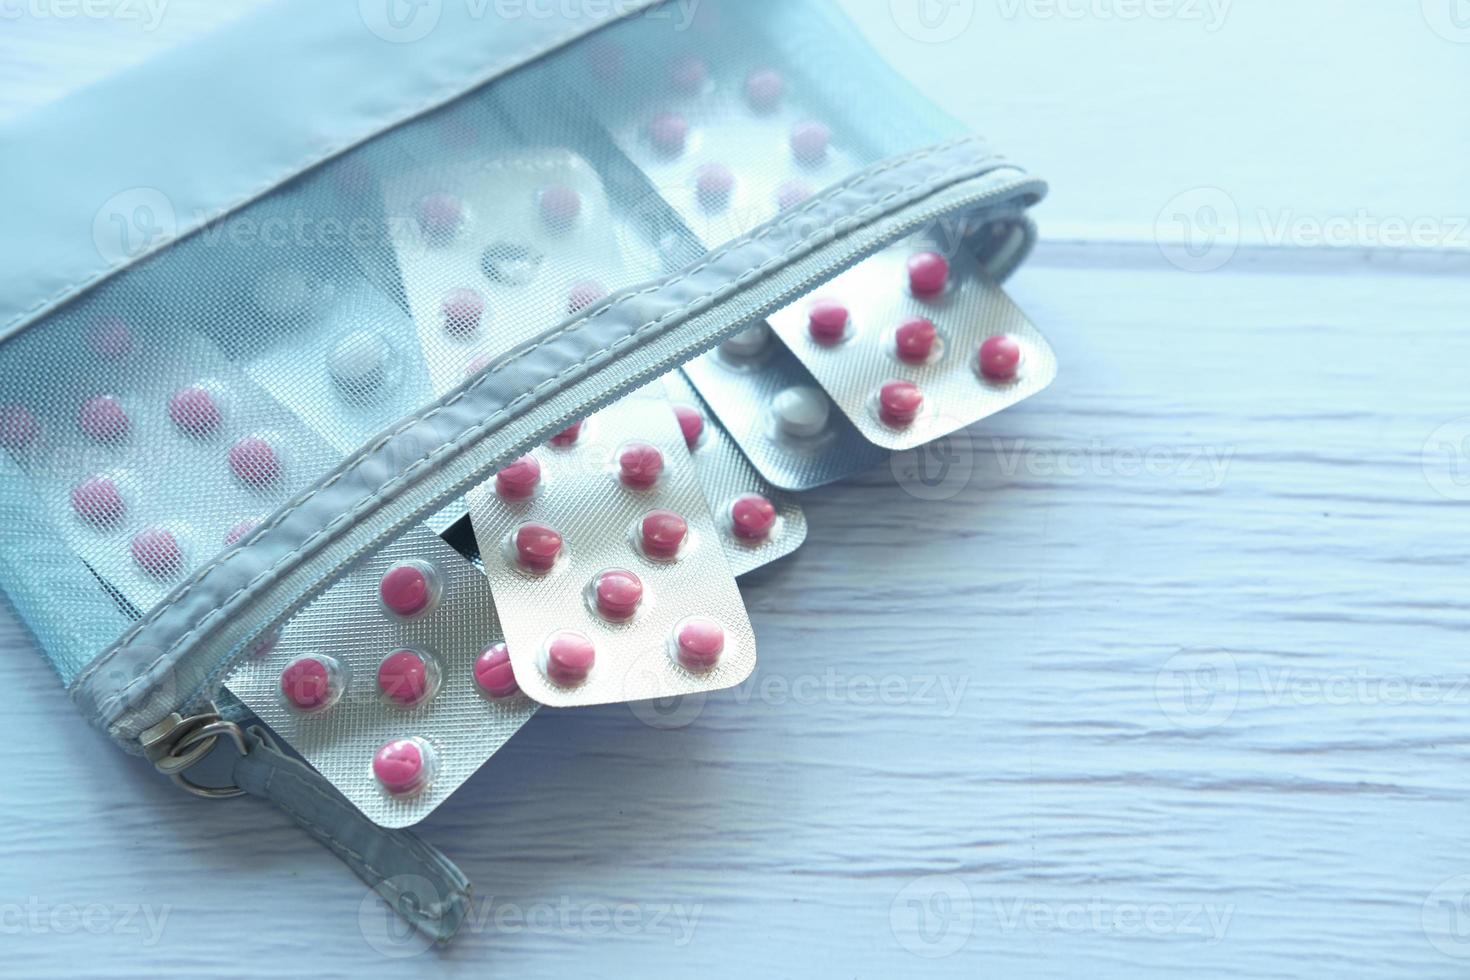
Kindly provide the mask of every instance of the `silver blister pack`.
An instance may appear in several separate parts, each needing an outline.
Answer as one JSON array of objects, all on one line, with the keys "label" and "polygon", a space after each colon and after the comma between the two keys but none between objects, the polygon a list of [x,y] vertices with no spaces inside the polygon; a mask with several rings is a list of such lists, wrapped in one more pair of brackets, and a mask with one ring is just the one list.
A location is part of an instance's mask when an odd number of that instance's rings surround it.
[{"label": "silver blister pack", "polygon": [[818,292],[773,314],[769,322],[787,346],[819,382],[866,439],[889,450],[905,450],[930,442],[1000,411],[1046,388],[1056,376],[1056,358],[1047,341],[998,286],[981,277],[978,262],[964,249],[955,254],[953,263],[927,238],[915,237],[885,249],[827,283]]},{"label": "silver blister pack", "polygon": [[373,821],[385,827],[405,827],[421,821],[476,771],[537,711],[537,704],[517,690],[486,577],[429,529],[420,524],[351,570],[286,624],[274,645],[239,664],[226,686]]},{"label": "silver blister pack", "polygon": [[738,684],[754,670],[755,646],[750,624],[676,417],[656,384],[621,399],[569,432],[519,461],[470,494],[471,514],[485,574],[489,578],[520,684],[537,702],[560,707],[642,700],[722,689]]},{"label": "silver blister pack", "polygon": [[710,509],[722,533],[722,541],[732,573],[738,577],[795,551],[805,540],[807,528],[805,514],[793,496],[769,485],[746,459],[682,373],[676,370],[663,378],[666,395],[676,414],[695,465],[696,474]]},{"label": "silver blister pack", "polygon": [[682,369],[747,459],[772,485],[790,491],[802,491],[832,483],[881,464],[889,454],[863,437],[799,361],[763,323],[728,340],[721,347],[687,363]]},{"label": "silver blister pack", "polygon": [[450,390],[494,359],[604,297],[626,275],[601,178],[585,160],[570,151],[547,149],[423,169],[393,180],[384,188],[388,224],[418,336],[436,394]]},{"label": "silver blister pack", "polygon": [[67,387],[70,397],[52,401],[76,406],[69,417],[45,411],[24,427],[36,435],[11,451],[71,548],[137,609],[152,608],[192,568],[236,542],[298,488],[296,474],[310,471],[302,459],[322,456],[324,446],[285,409],[257,387],[204,338],[195,336],[163,357],[155,351],[136,351],[151,358],[149,384],[173,392],[166,400],[146,396],[104,365],[110,356],[123,361],[140,342],[121,321],[103,317],[92,328],[87,341],[104,366],[73,377],[54,376],[53,383]]}]

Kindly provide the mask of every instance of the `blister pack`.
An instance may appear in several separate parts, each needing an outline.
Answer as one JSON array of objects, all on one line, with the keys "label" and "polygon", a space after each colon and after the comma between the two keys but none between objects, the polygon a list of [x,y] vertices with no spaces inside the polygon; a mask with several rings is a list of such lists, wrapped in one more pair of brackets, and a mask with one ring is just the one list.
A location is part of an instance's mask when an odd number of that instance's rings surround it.
[{"label": "blister pack", "polygon": [[1044,389],[1056,376],[1056,359],[1048,343],[1001,289],[981,276],[978,262],[962,249],[952,264],[933,241],[918,236],[888,248],[835,278],[816,294],[771,315],[770,324],[866,439],[890,450],[916,447],[987,417]]},{"label": "blister pack", "polygon": [[791,491],[802,491],[825,485],[879,465],[888,453],[864,438],[794,355],[763,322],[731,338],[715,350],[687,363],[682,370],[754,468],[773,485]]},{"label": "blister pack", "polygon": [[562,707],[640,700],[722,689],[742,682],[755,668],[755,646],[750,624],[720,541],[725,532],[711,515],[677,419],[656,385],[619,400],[500,472],[493,482],[470,493],[471,517],[520,685],[537,702]]},{"label": "blister pack", "polygon": [[449,169],[441,165],[404,175],[389,183],[384,192],[389,228],[425,359],[437,394],[452,389],[492,360],[608,294],[609,284],[625,274],[601,178],[585,160],[570,151],[550,149],[464,162]]},{"label": "blister pack", "polygon": [[378,825],[407,827],[423,819],[488,760],[538,709],[519,689],[484,575],[426,527],[419,525],[355,568],[288,622],[273,647],[243,662],[226,681],[229,689]]},{"label": "blister pack", "polygon": [[105,315],[94,320],[82,340],[94,370],[50,378],[67,395],[49,400],[40,415],[18,405],[0,407],[0,443],[10,450],[72,550],[136,609],[151,608],[191,569],[243,537],[294,489],[297,470],[321,455],[320,443],[293,416],[236,370],[208,341],[196,334],[165,354],[151,350],[150,389],[172,392],[163,400],[141,389],[119,366],[134,356],[138,339],[123,319]]},{"label": "blister pack", "polygon": [[738,577],[795,551],[806,540],[806,516],[794,497],[771,486],[751,465],[681,372],[676,370],[663,378],[665,393],[673,409],[694,462],[696,474],[708,504],[722,531],[721,539],[732,573]]}]

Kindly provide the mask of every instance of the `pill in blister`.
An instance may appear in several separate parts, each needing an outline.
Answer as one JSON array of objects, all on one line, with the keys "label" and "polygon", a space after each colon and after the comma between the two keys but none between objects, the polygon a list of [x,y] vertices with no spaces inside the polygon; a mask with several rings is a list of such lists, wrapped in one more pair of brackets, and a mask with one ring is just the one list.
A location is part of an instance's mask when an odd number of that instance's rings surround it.
[{"label": "pill in blister", "polygon": [[920,364],[929,360],[935,349],[937,338],[937,330],[932,321],[922,317],[915,317],[906,321],[898,327],[895,333],[895,351],[899,359],[909,364]]},{"label": "pill in blister", "polygon": [[746,541],[761,541],[768,537],[777,517],[777,512],[773,503],[764,496],[757,494],[747,494],[736,499],[730,506],[731,531],[737,537]]},{"label": "pill in blister", "polygon": [[642,551],[648,557],[658,561],[668,561],[677,557],[688,536],[688,523],[682,516],[670,510],[656,510],[648,513],[641,519],[639,527],[639,539]]},{"label": "pill in blister", "polygon": [[193,385],[181,389],[172,396],[169,403],[169,415],[174,424],[187,435],[202,438],[213,434],[220,427],[221,413],[210,391],[200,385]]},{"label": "pill in blister", "polygon": [[814,192],[810,186],[800,181],[789,181],[779,187],[777,193],[777,205],[782,210],[789,210],[798,206],[810,199]]},{"label": "pill in blister", "polygon": [[453,236],[462,221],[463,213],[463,203],[458,197],[446,193],[430,194],[421,199],[418,206],[418,222],[427,239],[443,241]]},{"label": "pill in blister", "polygon": [[669,79],[672,86],[676,91],[686,94],[698,93],[706,84],[707,72],[705,64],[701,59],[693,56],[686,56],[678,59],[670,66]]},{"label": "pill in blister", "polygon": [[814,165],[825,159],[830,141],[831,132],[828,126],[816,121],[803,121],[797,123],[791,130],[790,143],[793,154],[797,160],[805,164]]},{"label": "pill in blister", "polygon": [[433,606],[438,599],[439,589],[438,576],[433,567],[427,563],[416,561],[407,561],[393,566],[382,577],[379,583],[379,595],[383,605],[393,615],[404,618],[418,616]]},{"label": "pill in blister", "polygon": [[94,355],[109,361],[119,361],[130,355],[133,349],[133,336],[124,322],[118,317],[109,315],[98,318],[89,332],[87,339],[88,347]]},{"label": "pill in blister", "polygon": [[611,569],[598,574],[592,583],[591,598],[598,613],[609,620],[618,621],[626,620],[634,615],[643,599],[644,589],[641,579],[634,573],[625,569]]},{"label": "pill in blister", "polygon": [[751,106],[758,111],[767,112],[777,108],[784,93],[785,81],[781,74],[773,69],[766,68],[753,71],[748,75],[745,84],[745,95]]},{"label": "pill in blister", "polygon": [[110,395],[96,395],[82,402],[77,422],[85,435],[101,444],[120,441],[127,436],[130,426],[129,417],[118,399]]},{"label": "pill in blister", "polygon": [[907,266],[910,288],[914,294],[923,297],[933,296],[943,291],[947,283],[949,274],[949,263],[941,254],[931,251],[923,251],[908,258]]},{"label": "pill in blister", "polygon": [[542,220],[549,229],[559,232],[564,232],[570,229],[580,214],[582,205],[581,196],[577,190],[566,185],[554,184],[543,188],[538,195],[538,204]]},{"label": "pill in blister", "polygon": [[705,671],[715,666],[724,648],[725,640],[725,630],[715,621],[701,617],[691,617],[676,625],[673,637],[673,650],[680,665],[691,671]]},{"label": "pill in blister", "polygon": [[812,339],[821,344],[832,345],[843,340],[847,332],[850,315],[846,307],[838,301],[827,299],[819,299],[810,305],[808,319],[808,330]]},{"label": "pill in blister", "polygon": [[74,511],[82,520],[99,527],[110,527],[120,522],[125,512],[125,505],[119,490],[113,480],[104,476],[93,476],[86,479],[71,490],[71,503]]},{"label": "pill in blister", "polygon": [[619,478],[624,485],[639,490],[645,490],[655,485],[664,469],[664,459],[658,448],[646,443],[637,442],[627,444],[618,451]]},{"label": "pill in blister", "polygon": [[577,442],[584,424],[584,421],[577,421],[552,437],[549,441],[550,445],[557,447],[570,447]]},{"label": "pill in blister", "polygon": [[705,423],[703,416],[698,409],[686,404],[675,404],[673,408],[686,444],[692,450],[698,445],[703,435]]},{"label": "pill in blister", "polygon": [[588,280],[576,284],[568,291],[567,309],[568,313],[576,313],[599,302],[607,296],[607,290],[598,282]]},{"label": "pill in blister", "polygon": [[710,163],[700,167],[696,174],[696,191],[701,205],[708,210],[717,210],[727,205],[733,192],[736,180],[734,173],[729,167],[718,163]]},{"label": "pill in blister", "polygon": [[445,331],[452,336],[461,339],[469,338],[479,329],[485,308],[485,301],[479,292],[469,288],[462,287],[451,290],[444,300],[442,306]]},{"label": "pill in blister", "polygon": [[536,492],[541,480],[541,468],[538,460],[533,455],[525,455],[498,472],[495,479],[496,492],[505,500],[523,500],[533,496]]},{"label": "pill in blister", "polygon": [[481,652],[474,665],[474,679],[479,688],[492,698],[500,699],[510,697],[519,693],[520,689],[515,677],[508,649],[504,643],[496,643]]},{"label": "pill in blister", "polygon": [[130,544],[130,552],[138,567],[153,578],[163,579],[176,575],[183,568],[183,558],[180,546],[173,533],[163,528],[153,527],[145,529],[134,536]]},{"label": "pill in blister", "polygon": [[595,647],[591,640],[581,633],[570,630],[563,630],[555,633],[547,639],[543,652],[543,668],[546,675],[551,681],[562,686],[573,686],[585,681],[595,662]]},{"label": "pill in blister", "polygon": [[437,666],[433,660],[416,650],[400,649],[390,654],[380,663],[377,674],[377,684],[380,693],[385,700],[394,705],[405,707],[417,705],[428,699],[437,688],[439,679]]},{"label": "pill in blister", "polygon": [[808,386],[794,386],[777,393],[772,402],[772,410],[781,433],[798,438],[810,438],[820,434],[827,426],[830,417],[831,403],[827,396],[819,389]]},{"label": "pill in blister", "polygon": [[562,534],[545,524],[527,523],[518,528],[512,537],[515,560],[522,568],[537,574],[542,574],[550,570],[561,556],[563,545]]},{"label": "pill in blister", "polygon": [[891,380],[882,385],[878,394],[878,408],[881,419],[888,425],[899,428],[912,424],[922,410],[924,397],[918,386],[912,382],[904,380]]},{"label": "pill in blister", "polygon": [[753,357],[767,348],[772,336],[771,328],[763,322],[738,332],[727,338],[721,343],[719,349],[722,354],[737,358],[746,358]]},{"label": "pill in blister", "polygon": [[375,778],[385,791],[396,796],[410,795],[424,788],[431,781],[435,765],[433,750],[427,741],[417,737],[390,740],[375,753],[372,762],[372,770]]},{"label": "pill in blister", "polygon": [[337,343],[328,357],[328,372],[334,383],[349,401],[366,401],[378,393],[387,379],[392,350],[386,339],[376,332],[362,331],[350,334]]},{"label": "pill in blister", "polygon": [[323,710],[336,702],[345,687],[342,666],[334,659],[329,657],[308,656],[295,659],[282,671],[280,679],[280,692],[287,705],[296,710],[304,712],[314,712]]},{"label": "pill in blister", "polygon": [[247,535],[260,525],[260,521],[255,519],[249,519],[240,522],[230,528],[226,533],[223,540],[226,547],[235,545]]},{"label": "pill in blister", "polygon": [[246,436],[235,443],[228,452],[229,466],[239,480],[252,488],[264,488],[275,482],[280,476],[280,461],[271,443],[258,436]]},{"label": "pill in blister", "polygon": [[647,128],[648,138],[657,151],[667,156],[676,156],[684,151],[689,127],[687,120],[677,113],[665,112],[654,116],[649,122]]},{"label": "pill in blister", "polygon": [[0,446],[15,451],[23,450],[31,444],[39,433],[39,423],[33,414],[22,405],[0,405]]},{"label": "pill in blister", "polygon": [[993,381],[1010,381],[1015,377],[1021,358],[1021,348],[1015,338],[1008,335],[999,335],[987,338],[980,346],[978,364],[983,377]]}]

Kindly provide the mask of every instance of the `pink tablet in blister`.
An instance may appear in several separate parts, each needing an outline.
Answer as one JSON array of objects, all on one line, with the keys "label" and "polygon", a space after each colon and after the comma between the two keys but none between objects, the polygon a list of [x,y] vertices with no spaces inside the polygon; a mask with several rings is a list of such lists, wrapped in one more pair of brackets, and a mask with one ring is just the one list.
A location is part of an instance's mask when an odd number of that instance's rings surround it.
[{"label": "pink tablet in blister", "polygon": [[85,400],[79,409],[78,418],[79,427],[91,439],[100,443],[117,443],[129,434],[130,420],[120,401],[112,395],[97,395]]},{"label": "pink tablet in blister", "polygon": [[447,333],[458,339],[465,339],[474,335],[479,329],[485,309],[484,297],[476,290],[466,287],[460,287],[450,291],[446,296],[442,305],[444,326]]},{"label": "pink tablet in blister", "polygon": [[716,665],[724,648],[725,640],[724,628],[714,620],[693,616],[676,625],[673,635],[673,647],[676,658],[681,666],[691,671],[707,671]]},{"label": "pink tablet in blister", "polygon": [[584,423],[579,421],[573,423],[569,426],[552,437],[549,441],[550,445],[563,448],[575,445],[579,438]]},{"label": "pink tablet in blister", "polygon": [[220,410],[211,392],[201,385],[192,385],[176,391],[169,401],[169,415],[174,424],[184,433],[192,437],[201,438],[212,435],[219,429],[221,422]]},{"label": "pink tablet in blister", "polygon": [[113,480],[104,476],[92,476],[81,482],[72,489],[70,497],[73,510],[83,521],[101,528],[112,527],[121,521],[126,510],[121,493]]},{"label": "pink tablet in blister", "polygon": [[400,707],[416,706],[431,697],[438,685],[438,668],[432,659],[422,652],[412,649],[401,649],[393,652],[383,659],[377,671],[377,683],[380,694],[387,702]]},{"label": "pink tablet in blister", "polygon": [[121,317],[106,315],[97,319],[87,335],[87,344],[91,353],[106,361],[120,361],[126,359],[134,349],[133,335]]},{"label": "pink tablet in blister", "polygon": [[232,445],[228,453],[228,460],[231,470],[242,483],[254,489],[264,489],[275,483],[281,475],[281,463],[275,449],[270,442],[260,436],[246,436]]},{"label": "pink tablet in blister", "polygon": [[506,500],[524,500],[534,495],[539,487],[541,476],[541,466],[533,455],[525,455],[497,473],[495,481],[496,492]]},{"label": "pink tablet in blister", "polygon": [[175,535],[165,528],[151,527],[138,532],[130,541],[130,552],[139,569],[155,579],[166,579],[174,577],[182,571],[184,565],[183,552]]},{"label": "pink tablet in blister", "polygon": [[770,500],[760,494],[747,494],[736,499],[730,507],[730,515],[732,530],[736,537],[749,541],[759,541],[768,538],[777,520],[776,507]]},{"label": "pink tablet in blister", "polygon": [[515,676],[508,649],[504,643],[497,643],[485,649],[476,660],[474,667],[475,682],[481,690],[491,698],[501,699],[513,696],[520,692]]},{"label": "pink tablet in blister", "polygon": [[411,737],[392,740],[381,747],[372,759],[372,771],[375,778],[385,791],[395,796],[405,796],[419,792],[429,784],[434,772],[434,755],[430,744],[422,738]]},{"label": "pink tablet in blister", "polygon": [[[597,413],[569,445],[547,446],[534,451],[545,482],[538,493],[528,499],[509,499],[492,483],[472,491],[470,501],[475,535],[485,549],[484,571],[493,591],[519,688],[539,703],[566,706],[636,700],[718,689],[739,682],[753,667],[753,637],[725,555],[725,542],[734,540],[724,514],[715,522],[692,463],[709,440],[709,420],[687,400],[676,413],[658,388],[641,389]],[[728,639],[722,665],[695,678],[664,652],[675,623],[692,615],[718,622]]]},{"label": "pink tablet in blister", "polygon": [[1015,376],[1021,360],[1021,347],[1014,337],[1004,335],[988,337],[980,346],[979,355],[979,368],[985,378],[995,381],[1011,381]]},{"label": "pink tablet in blister", "polygon": [[564,232],[570,229],[580,215],[582,207],[581,196],[577,190],[566,185],[554,184],[543,188],[538,195],[538,205],[543,222],[553,231]]},{"label": "pink tablet in blister", "polygon": [[439,595],[438,576],[433,566],[425,562],[411,561],[397,564],[384,573],[379,583],[379,596],[385,609],[396,617],[409,618],[420,615],[432,607]]},{"label": "pink tablet in blister", "polygon": [[292,660],[280,674],[279,686],[280,694],[288,706],[297,711],[306,712],[323,711],[335,703],[342,693],[343,677],[341,665],[331,657],[307,656]]}]

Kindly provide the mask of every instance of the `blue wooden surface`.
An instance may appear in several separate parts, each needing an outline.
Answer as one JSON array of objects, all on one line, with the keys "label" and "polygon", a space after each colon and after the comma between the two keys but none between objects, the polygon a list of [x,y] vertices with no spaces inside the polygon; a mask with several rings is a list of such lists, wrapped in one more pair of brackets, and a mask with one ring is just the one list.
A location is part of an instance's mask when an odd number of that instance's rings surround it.
[{"label": "blue wooden surface", "polygon": [[[355,878],[268,806],[190,800],[83,726],[48,671],[7,619],[0,627],[11,681],[0,690],[0,739],[10,748],[0,808],[0,976],[494,975],[1177,976],[1459,977],[1470,973],[1470,903],[1466,533],[1470,482],[1464,378],[1470,355],[1470,265],[1455,247],[1392,252],[1370,237],[1333,249],[1244,247],[1208,275],[1181,272],[1148,241],[1171,196],[1197,186],[1224,187],[1244,214],[1299,205],[1306,214],[1453,215],[1463,201],[1432,195],[1464,175],[1464,156],[1438,156],[1370,149],[1307,183],[1270,177],[1305,165],[1262,132],[1235,130],[1233,152],[1181,138],[1177,152],[1197,166],[1164,179],[1138,170],[1179,164],[1104,155],[1100,106],[1044,96],[1044,72],[1017,106],[978,106],[1017,157],[1065,145],[1067,127],[1095,133],[1088,167],[1066,162],[1046,244],[1010,288],[1056,346],[1064,368],[1054,389],[952,442],[946,480],[917,484],[903,462],[809,496],[810,538],[802,552],[744,582],[763,656],[754,680],[671,719],[619,707],[542,714],[422,829],[478,882],[476,917],[451,951],[423,953],[394,934]],[[1324,34],[1362,45],[1352,26],[1376,33],[1388,64],[1412,65],[1423,99],[1400,98],[1395,132],[1446,147],[1465,136],[1439,109],[1464,72],[1444,67],[1448,41],[1406,21],[1317,2]],[[1274,34],[1260,4],[1242,3],[1210,40],[1153,48],[1157,61],[1230,92],[1237,59]],[[1310,60],[1284,71],[1265,129],[1290,144],[1291,120],[1328,130],[1323,113],[1351,122],[1361,109],[1319,94]],[[1091,65],[1121,121],[1179,105],[1171,81],[1098,56]],[[1081,49],[1083,31],[1124,43],[1172,25],[1140,24],[1137,35],[1095,20],[997,24],[1046,52]],[[928,49],[920,74],[967,43],[993,50],[977,29]],[[1268,101],[1261,86],[1241,85],[1227,118]],[[1210,134],[1208,119],[1168,116],[1180,133]]]}]

